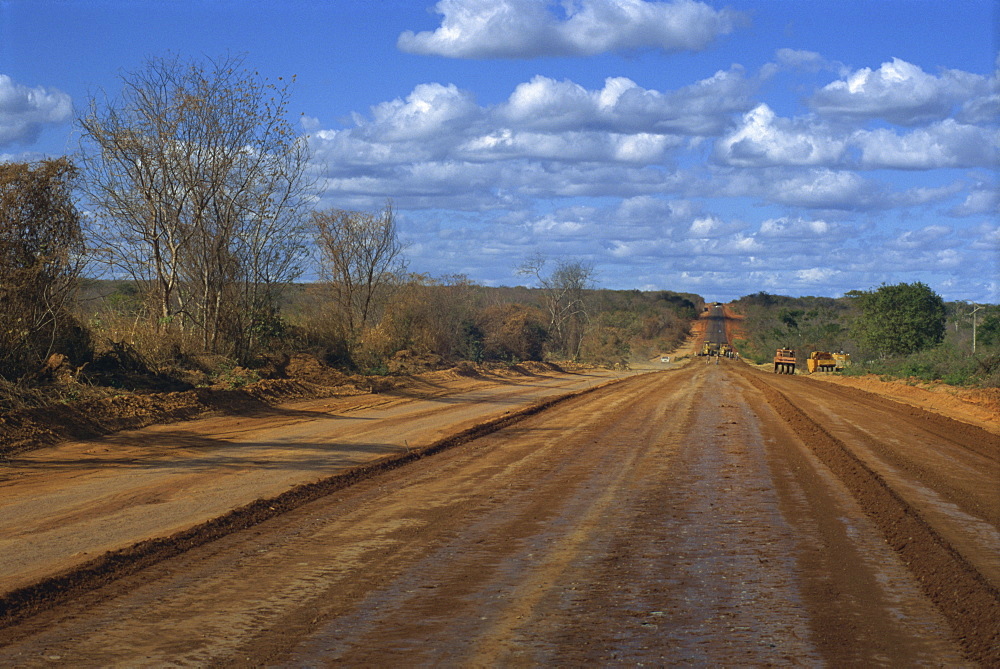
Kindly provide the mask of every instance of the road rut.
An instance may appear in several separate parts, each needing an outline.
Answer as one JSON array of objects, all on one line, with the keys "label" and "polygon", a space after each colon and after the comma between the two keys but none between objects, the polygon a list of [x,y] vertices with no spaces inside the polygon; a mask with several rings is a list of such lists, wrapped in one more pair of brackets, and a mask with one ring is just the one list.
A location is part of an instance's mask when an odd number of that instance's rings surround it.
[{"label": "road rut", "polygon": [[[365,479],[304,505],[111,582],[0,632],[0,664],[302,666],[304,665],[771,664],[996,665],[998,581],[993,567],[996,499],[990,483],[1000,455],[996,437],[983,430],[888,401],[865,413],[865,393],[761,373],[733,360],[711,365],[698,360],[678,371],[637,376],[565,401],[487,436]],[[967,606],[956,608],[947,586],[958,582]],[[931,562],[915,557],[937,551],[945,560]],[[899,528],[919,530],[899,539]]]}]

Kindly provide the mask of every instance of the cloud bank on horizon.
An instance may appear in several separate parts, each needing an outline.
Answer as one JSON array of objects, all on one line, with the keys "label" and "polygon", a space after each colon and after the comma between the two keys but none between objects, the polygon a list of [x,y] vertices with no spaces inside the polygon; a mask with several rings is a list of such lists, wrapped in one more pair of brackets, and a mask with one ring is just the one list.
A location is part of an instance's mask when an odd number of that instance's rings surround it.
[{"label": "cloud bank on horizon", "polygon": [[[732,64],[670,86],[653,86],[613,71],[638,53],[661,59],[665,68],[682,52],[692,59],[751,29],[753,14],[694,1],[610,0],[440,0],[434,7],[441,24],[433,30],[400,32],[394,39],[402,58],[419,58],[430,74],[437,62],[476,61],[486,79],[497,62],[538,63],[537,71],[504,89],[429,77],[335,125],[321,122],[323,109],[306,110],[303,118],[323,187],[322,206],[374,208],[391,198],[402,217],[412,267],[436,276],[460,273],[485,284],[515,284],[514,267],[533,252],[594,262],[603,287],[691,291],[722,300],[761,290],[785,294],[834,295],[887,283],[923,281],[949,299],[1000,302],[1000,236],[997,168],[1000,163],[1000,57],[986,73],[947,68],[886,54],[879,62],[850,64],[829,60],[822,52],[773,46],[766,62]],[[32,146],[43,126],[64,126],[72,114],[71,97],[51,85],[31,87],[0,73],[0,151]],[[536,72],[557,70],[557,63],[596,62],[586,81]]]}]

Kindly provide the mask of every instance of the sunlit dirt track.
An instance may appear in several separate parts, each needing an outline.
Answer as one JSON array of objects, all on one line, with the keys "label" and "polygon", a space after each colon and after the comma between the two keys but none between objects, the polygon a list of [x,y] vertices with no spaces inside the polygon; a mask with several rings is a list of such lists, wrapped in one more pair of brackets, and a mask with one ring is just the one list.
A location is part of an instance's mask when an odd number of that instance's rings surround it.
[{"label": "sunlit dirt track", "polygon": [[471,383],[457,378],[442,387],[423,388],[415,397],[406,392],[301,401],[249,415],[223,415],[123,432],[89,442],[72,442],[19,455],[0,464],[0,595],[51,574],[81,564],[107,551],[121,549],[144,539],[167,536],[261,498],[271,498],[293,488],[378,459],[424,447],[451,434],[533,404],[608,382],[618,376],[596,370],[584,373],[519,376],[514,383]]},{"label": "sunlit dirt track", "polygon": [[698,359],[677,370],[636,376],[569,399],[494,432],[385,471],[374,471],[345,487],[185,550],[150,555],[143,568],[115,574],[0,631],[0,666],[166,665],[381,666],[600,665],[604,664],[986,666],[1000,665],[1000,498],[1000,438],[983,429],[866,393],[805,378],[768,374],[733,360]]}]

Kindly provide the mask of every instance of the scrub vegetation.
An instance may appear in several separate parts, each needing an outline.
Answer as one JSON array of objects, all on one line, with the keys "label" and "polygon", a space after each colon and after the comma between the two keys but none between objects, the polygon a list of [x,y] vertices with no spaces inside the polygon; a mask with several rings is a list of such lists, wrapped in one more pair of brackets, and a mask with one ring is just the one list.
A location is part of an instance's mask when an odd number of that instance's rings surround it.
[{"label": "scrub vegetation", "polygon": [[[678,346],[702,304],[696,295],[598,290],[592,265],[577,259],[530,258],[517,268],[528,285],[516,288],[487,288],[460,276],[439,277],[409,273],[392,201],[379,211],[316,208],[320,187],[308,169],[308,145],[287,120],[290,81],[268,82],[236,56],[191,61],[173,56],[149,59],[139,70],[122,74],[119,96],[95,95],[78,118],[81,145],[76,164],[67,159],[4,165],[0,177],[0,384],[0,403],[9,408],[122,391],[164,391],[216,385],[235,389],[280,372],[289,356],[306,353],[318,363],[352,374],[380,375],[408,373],[460,363],[515,364],[522,361],[567,360],[619,366]],[[297,282],[309,266],[319,271],[317,282]]]},{"label": "scrub vegetation", "polygon": [[743,355],[760,364],[769,362],[777,348],[793,348],[803,369],[810,351],[846,352],[851,355],[852,365],[844,372],[850,374],[872,373],[890,377],[964,385],[1000,386],[1000,305],[973,305],[963,302],[946,302],[923,283],[884,285],[868,291],[852,291],[842,298],[780,296],[762,292],[740,298],[732,305],[743,316],[741,340],[735,343]]},{"label": "scrub vegetation", "polygon": [[[522,287],[478,286],[466,276],[436,276],[410,273],[392,201],[375,211],[315,207],[321,188],[309,171],[308,145],[287,120],[290,81],[268,82],[238,57],[191,61],[170,57],[149,59],[143,68],[123,75],[120,96],[94,96],[78,118],[82,146],[76,158],[0,165],[0,408],[15,408],[114,392],[182,390],[200,386],[242,387],[274,374],[291,355],[307,354],[320,364],[351,374],[380,375],[405,374],[462,363],[508,365],[526,361],[571,361],[614,367],[652,359],[681,345],[704,306],[702,297],[672,291],[601,290],[594,266],[587,259],[532,256],[511,269],[523,279]],[[978,311],[975,352],[968,304],[946,304],[924,284],[898,284],[832,298],[792,298],[759,293],[741,298],[735,306],[745,317],[740,350],[753,361],[767,361],[777,347],[793,347],[802,358],[811,350],[848,351],[859,370],[960,383],[997,384],[1000,343],[1000,307],[988,306]],[[315,282],[300,282],[307,268],[317,270]]]}]

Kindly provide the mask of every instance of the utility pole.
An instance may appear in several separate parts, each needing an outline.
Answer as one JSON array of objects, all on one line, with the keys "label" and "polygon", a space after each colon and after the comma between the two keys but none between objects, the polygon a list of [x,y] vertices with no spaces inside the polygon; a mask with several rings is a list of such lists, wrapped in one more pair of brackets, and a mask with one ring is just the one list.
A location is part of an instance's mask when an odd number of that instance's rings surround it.
[{"label": "utility pole", "polygon": [[972,349],[972,353],[975,354],[976,350],[976,339],[977,325],[976,312],[984,307],[982,305],[978,306],[973,305],[976,307],[969,314],[973,319],[973,332]]}]

